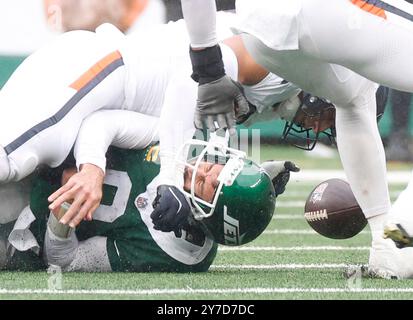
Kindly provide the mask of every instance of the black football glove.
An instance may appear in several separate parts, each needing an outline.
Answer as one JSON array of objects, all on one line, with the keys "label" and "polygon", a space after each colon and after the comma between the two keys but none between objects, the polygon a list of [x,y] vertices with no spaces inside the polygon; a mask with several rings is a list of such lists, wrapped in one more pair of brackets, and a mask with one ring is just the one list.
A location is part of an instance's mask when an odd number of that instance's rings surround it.
[{"label": "black football glove", "polygon": [[191,209],[185,197],[179,189],[174,186],[166,185],[160,185],[157,189],[157,195],[152,204],[154,210],[151,214],[151,218],[153,222],[155,230],[159,230],[165,232],[174,232],[176,237],[182,237],[182,230],[188,226],[188,218],[191,212]]},{"label": "black football glove", "polygon": [[299,172],[300,168],[296,166],[293,162],[289,161],[267,161],[261,164],[261,165],[266,171],[269,175],[272,181],[275,191],[276,196],[277,196],[283,193],[290,178],[290,172]]}]

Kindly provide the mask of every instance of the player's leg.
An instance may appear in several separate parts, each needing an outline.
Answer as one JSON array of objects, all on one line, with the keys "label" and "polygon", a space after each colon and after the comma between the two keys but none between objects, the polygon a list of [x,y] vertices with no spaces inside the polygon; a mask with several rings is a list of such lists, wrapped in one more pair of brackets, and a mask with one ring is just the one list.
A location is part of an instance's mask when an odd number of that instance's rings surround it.
[{"label": "player's leg", "polygon": [[[386,246],[381,246],[383,224],[386,220],[390,205],[386,174],[386,166],[384,156],[384,150],[379,133],[376,120],[376,105],[375,94],[377,85],[353,72],[343,67],[321,62],[306,55],[299,51],[275,51],[265,46],[261,41],[250,35],[244,35],[243,38],[247,48],[256,61],[274,73],[294,83],[305,90],[317,96],[325,97],[335,104],[337,109],[336,122],[338,148],[345,173],[356,198],[368,220],[373,236],[372,250],[370,263],[378,269],[392,270],[397,273],[397,264],[387,264],[387,256],[393,257],[393,245],[387,241]],[[379,265],[377,261],[385,261]]]},{"label": "player's leg", "polygon": [[382,1],[372,0],[361,1],[339,0],[334,1],[312,0],[303,2],[303,8],[299,15],[300,27],[300,50],[317,59],[327,62],[342,65],[358,73],[375,82],[404,91],[413,92],[413,69],[411,64],[413,53],[413,5],[401,0]]},{"label": "player's leg", "polygon": [[[67,237],[55,234],[58,223],[51,215],[51,220],[49,217],[48,227],[45,235],[44,248],[44,259],[47,264],[61,267],[63,271],[72,272],[105,272],[118,271],[125,272],[129,271],[140,272],[198,272],[207,271],[213,260],[216,253],[216,249],[211,249],[202,261],[194,265],[188,264],[178,261],[161,249],[154,239],[148,237],[147,230],[143,231],[146,227],[143,223],[121,229],[131,235],[133,239],[125,239],[125,235],[120,239],[112,239],[100,236],[95,236],[79,242],[75,232],[70,233]],[[182,255],[184,250],[182,246],[178,254]],[[114,229],[111,233],[121,232]]]},{"label": "player's leg", "polygon": [[0,93],[0,126],[1,130],[0,141],[2,148],[0,158],[0,181],[4,182],[20,180],[29,174],[40,164],[55,166],[61,163],[67,155],[72,147],[82,120],[89,114],[98,109],[115,106],[123,101],[123,61],[113,44],[106,43],[102,37],[90,32],[77,31],[62,35],[57,41],[40,50],[25,60],[8,81]]},{"label": "player's leg", "polygon": [[29,204],[30,198],[30,193],[32,185],[32,176],[31,176],[18,182],[11,182],[6,184],[0,185],[0,225],[4,225],[11,222],[16,220],[24,208]]},{"label": "player's leg", "polygon": [[55,265],[60,267],[65,271],[90,272],[108,272],[112,271],[107,251],[107,238],[98,236],[87,239],[79,242],[74,231],[66,238],[55,235],[51,229],[49,224],[45,235],[44,248],[44,258],[46,263],[50,265]]},{"label": "player's leg", "polygon": [[79,242],[75,233],[72,228],[69,233],[56,235],[57,230],[61,231],[64,226],[59,223],[52,213],[50,214],[44,239],[43,255],[45,262],[49,265],[53,265],[58,266],[64,269],[71,264],[75,257],[79,246]]},{"label": "player's leg", "polygon": [[75,229],[59,222],[59,220],[70,207],[66,202],[61,206],[62,210],[55,216],[51,211],[47,223],[46,231],[44,235],[43,256],[45,263],[49,265],[59,266],[63,271],[72,271],[95,272],[111,271],[109,260],[106,248],[107,237],[93,237],[84,241],[79,241]]},{"label": "player's leg", "polygon": [[[376,106],[375,94],[377,87],[374,83],[368,82],[365,86],[360,88],[359,94],[355,99],[344,105],[336,105],[336,120],[337,142],[340,157],[345,171],[356,197],[363,209],[364,214],[368,219],[377,216],[388,213],[390,206],[390,200],[387,186],[385,154],[381,138],[377,127]],[[378,230],[372,231],[381,233],[377,237],[381,236],[382,224]]]},{"label": "player's leg", "polygon": [[395,202],[394,202],[390,212],[390,217],[389,222],[386,226],[384,231],[385,237],[391,238],[395,242],[397,246],[402,248],[408,246],[413,246],[413,200],[412,202],[413,194],[413,174],[409,183],[405,190],[400,194]]},{"label": "player's leg", "polygon": [[110,264],[107,248],[107,243],[108,239],[105,237],[101,237],[97,236],[85,240],[80,242],[73,260],[70,264],[66,269],[66,271],[91,272],[109,272],[113,270]]},{"label": "player's leg", "polygon": [[387,213],[390,207],[390,201],[388,191],[386,173],[386,167],[384,159],[384,149],[380,138],[376,121],[376,108],[375,93],[377,85],[353,72],[343,67],[322,62],[313,59],[299,51],[276,51],[269,48],[256,38],[249,35],[244,35],[243,40],[248,50],[256,61],[272,72],[295,84],[306,91],[329,100],[337,106],[337,116],[336,123],[338,147],[345,172],[356,198],[367,218]]},{"label": "player's leg", "polygon": [[360,92],[357,100],[345,106],[336,106],[336,119],[337,143],[342,163],[354,193],[359,202],[368,221],[372,235],[372,244],[369,257],[369,273],[381,277],[387,278],[393,276],[404,279],[406,270],[401,267],[405,262],[404,257],[398,253],[393,243],[382,238],[383,228],[388,219],[390,207],[390,201],[387,187],[385,153],[377,126],[376,113],[376,101],[375,96],[376,86],[373,84]]}]

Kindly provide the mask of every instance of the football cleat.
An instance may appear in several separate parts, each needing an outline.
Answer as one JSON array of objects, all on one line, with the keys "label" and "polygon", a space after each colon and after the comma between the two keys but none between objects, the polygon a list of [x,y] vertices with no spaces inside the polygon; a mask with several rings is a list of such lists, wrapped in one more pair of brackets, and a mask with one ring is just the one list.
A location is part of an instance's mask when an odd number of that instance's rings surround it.
[{"label": "football cleat", "polygon": [[400,250],[396,247],[395,243],[388,239],[379,240],[373,241],[370,253],[368,271],[371,276],[388,279],[409,279],[413,278],[413,248],[408,248]]},{"label": "football cleat", "polygon": [[369,277],[368,272],[368,266],[366,265],[351,265],[347,266],[343,273],[343,274],[346,279],[350,279],[356,277],[366,278]]},{"label": "football cleat", "polygon": [[386,239],[390,239],[394,241],[394,242],[398,248],[412,247],[413,245],[413,237],[409,236],[405,229],[399,224],[396,224],[392,223],[387,225],[386,225],[384,229],[384,233],[383,237]]},{"label": "football cleat", "polygon": [[369,278],[390,279],[398,279],[398,276],[386,270],[368,268],[370,267],[367,265],[350,265],[345,269],[344,273],[344,277],[347,279],[351,279],[357,277],[371,279]]}]

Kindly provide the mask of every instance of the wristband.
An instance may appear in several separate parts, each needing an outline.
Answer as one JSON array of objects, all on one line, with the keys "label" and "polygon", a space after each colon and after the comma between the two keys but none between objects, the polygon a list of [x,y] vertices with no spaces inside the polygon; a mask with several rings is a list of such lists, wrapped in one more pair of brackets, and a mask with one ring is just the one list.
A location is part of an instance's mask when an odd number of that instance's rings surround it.
[{"label": "wristband", "polygon": [[219,45],[218,45],[201,50],[194,50],[190,47],[190,56],[193,68],[193,72],[191,76],[193,80],[197,82],[201,85],[207,83],[217,80],[221,78],[225,75],[225,71],[224,64],[222,60],[222,53]]}]

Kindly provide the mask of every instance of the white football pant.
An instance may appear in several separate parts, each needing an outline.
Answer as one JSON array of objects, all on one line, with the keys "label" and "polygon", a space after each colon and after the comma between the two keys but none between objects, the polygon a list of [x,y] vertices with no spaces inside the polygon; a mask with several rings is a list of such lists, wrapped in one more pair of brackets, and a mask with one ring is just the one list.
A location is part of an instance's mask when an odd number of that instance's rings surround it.
[{"label": "white football pant", "polygon": [[328,99],[336,105],[337,109],[336,123],[338,147],[344,169],[356,198],[367,218],[387,213],[390,207],[390,202],[387,185],[385,156],[376,121],[376,109],[375,92],[376,84],[362,77],[366,77],[373,81],[401,90],[413,92],[413,25],[412,20],[413,6],[404,1],[392,0],[392,4],[399,7],[391,7],[380,1],[373,1],[394,12],[377,9],[367,13],[369,1],[360,1],[338,0],[332,1],[312,0],[303,2],[303,7],[298,16],[299,30],[299,50],[277,51],[266,46],[258,39],[250,35],[243,36],[247,48],[257,61],[272,72],[296,84],[304,90]]}]

